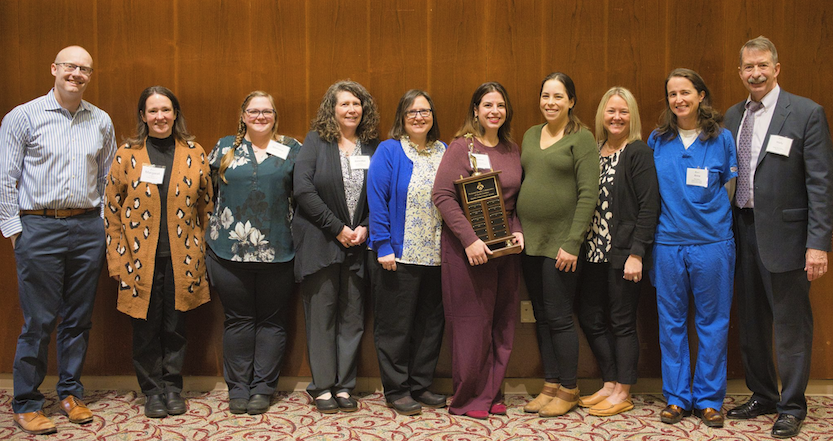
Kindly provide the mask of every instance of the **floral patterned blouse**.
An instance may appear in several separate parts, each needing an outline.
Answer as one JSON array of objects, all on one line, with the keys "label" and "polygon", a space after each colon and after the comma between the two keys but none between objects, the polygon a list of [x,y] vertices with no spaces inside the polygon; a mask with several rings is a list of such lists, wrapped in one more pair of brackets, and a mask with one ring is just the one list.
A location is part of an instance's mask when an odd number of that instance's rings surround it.
[{"label": "floral patterned blouse", "polygon": [[255,262],[287,262],[293,259],[295,254],[290,228],[293,212],[291,200],[294,163],[301,144],[293,138],[282,137],[276,141],[279,145],[262,161],[258,162],[250,142],[245,140],[235,149],[234,158],[225,172],[226,184],[219,176],[219,169],[222,158],[232,146],[236,137],[228,136],[219,140],[209,157],[216,198],[215,209],[206,232],[208,245],[219,258],[232,261]]},{"label": "floral patterned blouse", "polygon": [[339,154],[344,184],[345,196],[348,208],[350,219],[354,218],[356,207],[358,203],[364,183],[365,174],[363,170],[353,170],[350,164],[350,155],[361,155],[361,145],[359,140],[357,140],[354,150],[349,156],[339,149]]},{"label": "floral patterned blouse", "polygon": [[624,148],[623,148],[608,156],[600,156],[600,174],[599,197],[597,203],[586,238],[587,254],[587,261],[594,263],[601,263],[608,262],[607,254],[611,248],[611,239],[609,225],[613,215],[611,205],[613,184],[617,166],[619,162],[620,155]]},{"label": "floral patterned blouse", "polygon": [[408,189],[405,216],[402,256],[396,260],[401,263],[434,266],[439,266],[441,262],[440,250],[441,246],[442,218],[438,210],[432,201],[432,191],[437,170],[446,149],[444,145],[438,141],[420,151],[413,147],[407,137],[402,137],[401,142],[404,153],[413,163],[413,169]]}]

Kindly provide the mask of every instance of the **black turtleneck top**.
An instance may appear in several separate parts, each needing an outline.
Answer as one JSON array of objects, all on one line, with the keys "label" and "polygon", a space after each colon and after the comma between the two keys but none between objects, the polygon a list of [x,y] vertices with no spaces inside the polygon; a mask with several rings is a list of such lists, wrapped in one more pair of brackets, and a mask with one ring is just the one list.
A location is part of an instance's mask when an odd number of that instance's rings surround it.
[{"label": "black turtleneck top", "polygon": [[174,163],[175,139],[172,133],[168,138],[156,138],[148,136],[146,145],[148,155],[152,164],[165,167],[163,182],[157,186],[160,195],[161,209],[160,230],[156,253],[156,257],[171,257],[167,221],[167,197],[172,168]]}]

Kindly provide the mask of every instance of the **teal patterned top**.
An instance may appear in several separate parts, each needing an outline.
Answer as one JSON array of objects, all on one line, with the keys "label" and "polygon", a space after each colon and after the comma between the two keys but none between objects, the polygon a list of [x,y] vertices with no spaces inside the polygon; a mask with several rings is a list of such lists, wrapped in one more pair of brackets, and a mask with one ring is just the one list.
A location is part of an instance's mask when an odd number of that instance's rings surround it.
[{"label": "teal patterned top", "polygon": [[226,184],[219,176],[219,168],[222,158],[233,145],[235,136],[228,136],[219,140],[209,157],[216,198],[215,209],[206,232],[208,245],[219,258],[233,261],[254,262],[288,262],[294,258],[295,253],[290,228],[293,212],[291,197],[295,159],[302,145],[296,140],[289,137],[278,138],[276,148],[258,164],[251,143],[245,140],[235,149],[234,158],[225,172]]}]

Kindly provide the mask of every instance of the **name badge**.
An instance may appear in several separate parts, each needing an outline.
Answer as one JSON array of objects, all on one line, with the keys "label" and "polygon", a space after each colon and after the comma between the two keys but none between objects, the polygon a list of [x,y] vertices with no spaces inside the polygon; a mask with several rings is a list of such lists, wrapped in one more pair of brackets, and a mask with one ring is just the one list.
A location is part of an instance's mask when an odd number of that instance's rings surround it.
[{"label": "name badge", "polygon": [[267,154],[278,157],[285,160],[290,152],[290,147],[272,140],[271,140],[266,148]]},{"label": "name badge", "polygon": [[708,187],[708,169],[688,168],[686,176],[686,184],[690,186]]},{"label": "name badge", "polygon": [[165,167],[151,164],[143,164],[140,179],[140,181],[152,184],[162,184],[164,179]]},{"label": "name badge", "polygon": [[[477,169],[491,169],[490,159],[487,154],[476,154],[476,153],[472,155],[476,161],[477,165]],[[471,164],[472,168],[474,168],[474,164]]]},{"label": "name badge", "polygon": [[366,155],[354,155],[349,157],[350,165],[351,169],[362,170],[368,170],[370,163],[370,156]]},{"label": "name badge", "polygon": [[787,137],[776,135],[771,135],[767,144],[766,148],[766,152],[772,153],[787,157],[789,156],[790,151],[793,140]]}]

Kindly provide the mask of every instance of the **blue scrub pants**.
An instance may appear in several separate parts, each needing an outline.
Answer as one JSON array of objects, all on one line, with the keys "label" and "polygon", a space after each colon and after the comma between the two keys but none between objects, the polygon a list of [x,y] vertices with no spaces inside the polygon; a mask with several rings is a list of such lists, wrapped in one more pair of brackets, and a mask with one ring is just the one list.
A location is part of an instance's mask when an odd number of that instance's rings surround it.
[{"label": "blue scrub pants", "polygon": [[[727,369],[727,338],[733,290],[733,281],[735,262],[735,242],[731,239],[715,243],[694,245],[654,245],[652,279],[657,291],[657,304],[659,319],[659,333],[662,356],[663,393],[669,405],[677,405],[687,410],[710,408],[721,410],[726,391]],[[695,317],[694,322],[699,341],[692,383],[687,326],[690,294],[693,299]]]}]

